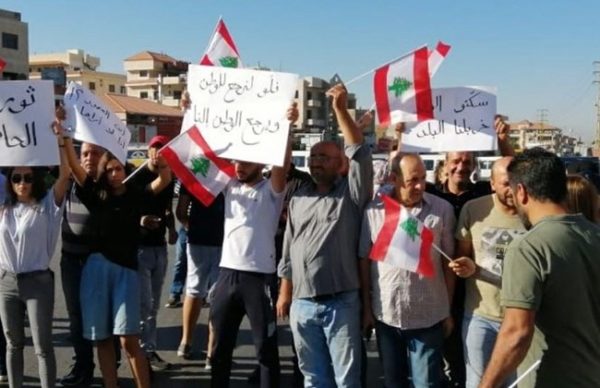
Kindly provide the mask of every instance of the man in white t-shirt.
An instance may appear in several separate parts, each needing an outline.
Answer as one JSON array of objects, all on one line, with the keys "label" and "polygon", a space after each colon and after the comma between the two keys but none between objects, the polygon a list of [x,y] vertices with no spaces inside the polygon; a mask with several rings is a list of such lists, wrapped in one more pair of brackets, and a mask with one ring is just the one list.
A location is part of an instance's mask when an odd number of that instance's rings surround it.
[{"label": "man in white t-shirt", "polygon": [[[276,330],[275,298],[277,284],[275,247],[274,240],[277,229],[283,201],[286,182],[286,173],[291,154],[288,148],[284,167],[273,167],[270,179],[265,179],[262,174],[263,164],[235,161],[236,177],[225,190],[225,213],[224,236],[219,276],[214,289],[214,296],[211,306],[211,320],[215,333],[215,341],[211,357],[211,387],[228,387],[229,383],[233,351],[236,344],[238,330],[244,315],[248,316],[255,345],[260,371],[261,387],[278,387],[280,375]],[[288,119],[292,122],[297,119],[298,112],[295,106],[288,110]]]}]

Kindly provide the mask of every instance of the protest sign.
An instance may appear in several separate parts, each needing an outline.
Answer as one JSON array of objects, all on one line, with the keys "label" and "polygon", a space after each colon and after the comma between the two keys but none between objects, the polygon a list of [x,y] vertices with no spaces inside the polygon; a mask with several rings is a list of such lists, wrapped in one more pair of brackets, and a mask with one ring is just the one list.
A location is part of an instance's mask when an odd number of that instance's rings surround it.
[{"label": "protest sign", "polygon": [[95,144],[100,146],[111,152],[122,163],[126,163],[127,149],[131,135],[129,130],[125,124],[96,96],[86,88],[74,82],[70,82],[64,97],[64,104],[66,112],[66,119],[65,126],[70,127],[73,131],[73,138],[81,141]]},{"label": "protest sign", "polygon": [[54,97],[52,81],[39,81],[0,81],[0,166],[47,166],[59,164],[59,153],[56,138],[51,128],[54,117]]},{"label": "protest sign", "polygon": [[280,166],[283,165],[289,130],[289,122],[286,117],[286,112],[294,98],[298,76],[294,74],[198,65],[189,65],[188,89],[192,103],[190,109],[193,121],[210,147],[219,157]]},{"label": "protest sign", "polygon": [[455,87],[451,88],[432,89],[434,112],[434,119],[408,125],[402,137],[402,150],[409,152],[433,152],[495,150],[497,146],[497,140],[494,125],[494,120],[496,113],[496,89],[489,87]]}]

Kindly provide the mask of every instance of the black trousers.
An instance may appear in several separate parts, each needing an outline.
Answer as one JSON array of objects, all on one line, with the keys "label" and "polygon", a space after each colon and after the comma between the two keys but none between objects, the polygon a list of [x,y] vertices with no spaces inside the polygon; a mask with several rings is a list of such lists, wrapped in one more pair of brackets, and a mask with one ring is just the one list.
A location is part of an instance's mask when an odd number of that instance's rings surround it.
[{"label": "black trousers", "polygon": [[214,296],[211,306],[211,320],[215,333],[215,341],[211,359],[211,387],[218,388],[225,388],[229,387],[233,351],[235,347],[240,324],[245,314],[249,319],[260,370],[260,388],[272,388],[279,387],[280,375],[279,357],[277,344],[275,302],[274,298],[277,293],[277,281],[276,274],[266,274],[233,270],[221,267],[214,291]]}]

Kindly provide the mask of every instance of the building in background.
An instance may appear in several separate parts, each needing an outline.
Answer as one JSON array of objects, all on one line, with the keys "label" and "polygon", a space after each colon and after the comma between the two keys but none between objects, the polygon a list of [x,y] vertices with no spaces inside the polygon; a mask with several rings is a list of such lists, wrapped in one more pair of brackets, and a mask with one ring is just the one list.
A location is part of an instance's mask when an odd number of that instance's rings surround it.
[{"label": "building in background", "polygon": [[28,24],[21,20],[21,13],[0,9],[0,37],[1,41],[0,48],[0,57],[6,64],[2,72],[0,72],[0,79],[9,80],[24,80],[28,78],[29,41],[28,40]]},{"label": "building in background", "polygon": [[173,58],[168,55],[148,51],[144,51],[124,59],[124,65],[127,80],[126,85],[126,95],[155,102],[172,107],[178,107],[182,94],[186,87],[188,66],[188,62],[180,61]]},{"label": "building in background", "polygon": [[163,135],[172,138],[179,134],[181,127],[183,117],[183,113],[178,109],[135,97],[107,93],[99,96],[103,101],[127,126],[131,132],[131,138],[130,145],[145,144],[155,135]]},{"label": "building in background", "polygon": [[[325,95],[326,91],[334,85],[343,81],[336,73],[329,81],[319,78],[310,76],[304,77],[299,79],[295,99],[298,107],[299,117],[297,121],[293,123],[292,128],[294,133],[296,149],[308,149],[317,142],[323,140],[336,140],[339,136],[339,126],[334,115],[329,98]],[[352,118],[356,120],[364,114],[368,110],[357,108],[356,96],[352,93],[348,93],[348,109]],[[363,130],[370,141],[374,144],[374,123]]]},{"label": "building in background", "polygon": [[58,94],[64,94],[64,90],[60,93],[60,88],[65,88],[68,82],[72,81],[87,88],[96,94],[101,95],[105,93],[125,94],[126,90],[125,86],[126,80],[125,75],[121,74],[97,71],[101,62],[100,58],[87,54],[81,49],[70,49],[64,52],[37,54],[31,55],[29,59],[29,79],[48,79],[53,80],[58,88],[57,93]]},{"label": "building in background", "polygon": [[517,151],[523,150],[529,148],[540,147],[562,156],[575,155],[587,156],[590,152],[588,147],[578,138],[564,134],[562,129],[548,122],[532,122],[527,120],[523,120],[518,122],[510,123],[510,135],[512,143]]}]

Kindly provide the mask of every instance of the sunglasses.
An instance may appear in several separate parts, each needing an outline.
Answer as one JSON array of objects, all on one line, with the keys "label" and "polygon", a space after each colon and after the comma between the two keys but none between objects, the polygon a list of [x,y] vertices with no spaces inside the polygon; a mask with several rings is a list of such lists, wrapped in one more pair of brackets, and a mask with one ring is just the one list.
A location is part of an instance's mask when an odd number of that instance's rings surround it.
[{"label": "sunglasses", "polygon": [[13,184],[17,184],[23,182],[27,184],[29,184],[33,183],[33,175],[31,174],[20,174],[16,173],[11,176],[11,181]]}]

